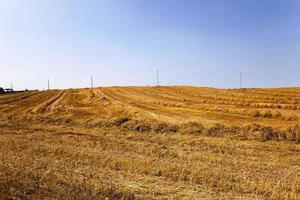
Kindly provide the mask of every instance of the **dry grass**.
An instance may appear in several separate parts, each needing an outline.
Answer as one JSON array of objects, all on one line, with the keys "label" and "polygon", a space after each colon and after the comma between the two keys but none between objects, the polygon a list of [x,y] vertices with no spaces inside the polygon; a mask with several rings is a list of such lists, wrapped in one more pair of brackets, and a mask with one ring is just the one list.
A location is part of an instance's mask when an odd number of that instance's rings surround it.
[{"label": "dry grass", "polygon": [[[221,90],[207,88],[185,87],[115,87],[90,90],[49,91],[38,93],[27,93],[0,96],[0,199],[7,199],[299,199],[300,191],[300,128],[298,118],[297,105],[300,101],[300,89],[281,89]],[[294,116],[292,120],[284,119],[283,116]],[[249,111],[258,111],[259,115],[253,114]]]}]

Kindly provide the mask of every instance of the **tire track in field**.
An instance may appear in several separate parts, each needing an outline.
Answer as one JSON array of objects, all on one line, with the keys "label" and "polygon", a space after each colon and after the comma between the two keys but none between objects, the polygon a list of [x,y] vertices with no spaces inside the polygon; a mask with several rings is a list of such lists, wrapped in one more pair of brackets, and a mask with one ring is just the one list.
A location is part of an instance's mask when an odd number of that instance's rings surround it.
[{"label": "tire track in field", "polygon": [[14,103],[18,101],[21,101],[35,95],[40,94],[39,92],[34,92],[36,93],[27,93],[23,95],[20,96],[20,97],[5,99],[7,98],[3,99],[0,99],[0,104],[7,104]]},{"label": "tire track in field", "polygon": [[40,104],[41,104],[46,101],[58,91],[44,91],[42,92],[37,93],[37,95],[32,95],[29,97],[13,103],[9,104],[7,108],[3,110],[2,111],[8,114],[13,115],[21,116],[26,113],[38,106]]},{"label": "tire track in field", "polygon": [[20,99],[21,100],[11,102],[10,104],[5,104],[5,106],[1,111],[5,113],[14,115],[15,114],[21,114],[20,112],[28,107],[28,106],[33,104],[34,103],[34,99],[39,98],[43,96],[44,96],[44,92],[39,92],[35,94],[37,95],[29,95],[28,97]]},{"label": "tire track in field", "polygon": [[[189,119],[192,117],[203,118],[194,113],[191,117],[191,110],[188,115],[186,109],[172,108],[171,107],[167,108],[160,105],[156,105],[146,101],[149,100],[154,100],[154,98],[157,102],[160,98],[162,102],[167,102],[167,98],[161,98],[157,97],[157,94],[153,94],[143,93],[145,92],[135,88],[121,88],[121,92],[118,88],[110,88],[102,91],[105,95],[109,96],[112,101],[119,104],[123,106],[123,107],[130,116],[132,115],[135,117],[145,119],[155,119],[161,121],[168,122],[181,121]],[[183,118],[182,113],[186,113]]]},{"label": "tire track in field", "polygon": [[48,100],[47,100],[44,102],[36,106],[36,107],[33,111],[33,112],[38,113],[44,113],[49,111],[56,103],[57,102],[63,97],[66,92],[66,90],[62,90],[64,91],[61,91],[56,95]]},{"label": "tire track in field", "polygon": [[103,95],[112,103],[116,105],[120,105],[123,109],[118,112],[122,112],[122,114],[124,114],[123,112],[129,112],[126,114],[132,115],[129,113],[134,113],[133,115],[136,117],[140,118],[141,117],[148,117],[152,115],[149,113],[148,109],[146,108],[141,109],[139,105],[135,104],[137,103],[127,95],[129,94],[124,94],[124,89],[121,93],[118,89],[119,88],[101,88],[100,90]]}]

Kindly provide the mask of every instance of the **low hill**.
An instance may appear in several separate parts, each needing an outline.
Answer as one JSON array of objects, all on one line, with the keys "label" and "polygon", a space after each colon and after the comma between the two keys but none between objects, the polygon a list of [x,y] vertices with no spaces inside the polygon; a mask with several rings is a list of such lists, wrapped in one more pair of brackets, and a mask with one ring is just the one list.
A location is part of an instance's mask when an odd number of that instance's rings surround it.
[{"label": "low hill", "polygon": [[254,123],[275,127],[284,128],[298,124],[300,117],[300,89],[254,89],[230,90],[206,88],[194,87],[108,87],[109,88],[82,89],[56,90],[5,95],[0,95],[0,111],[7,116],[21,118],[31,118],[40,117],[61,118],[79,121],[99,122],[104,119],[108,119],[122,116],[141,121],[150,120],[162,121],[167,123],[176,124],[186,122],[198,122],[206,126],[210,126],[216,123],[239,126]]}]

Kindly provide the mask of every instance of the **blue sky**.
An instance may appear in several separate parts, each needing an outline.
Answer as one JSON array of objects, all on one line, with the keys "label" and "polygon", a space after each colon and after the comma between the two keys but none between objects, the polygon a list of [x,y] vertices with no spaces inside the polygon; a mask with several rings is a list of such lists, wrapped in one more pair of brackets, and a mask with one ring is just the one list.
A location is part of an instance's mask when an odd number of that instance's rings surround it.
[{"label": "blue sky", "polygon": [[89,77],[93,75],[96,86],[125,85],[154,85],[156,81],[156,69],[160,70],[160,81],[162,85],[190,85],[220,87],[239,87],[239,73],[242,72],[244,77],[243,86],[248,87],[277,87],[300,86],[300,1],[296,0],[0,0],[0,86],[7,87],[12,83],[16,89],[42,89],[47,87],[47,78],[50,78],[52,87],[57,88],[85,87],[89,85]]}]

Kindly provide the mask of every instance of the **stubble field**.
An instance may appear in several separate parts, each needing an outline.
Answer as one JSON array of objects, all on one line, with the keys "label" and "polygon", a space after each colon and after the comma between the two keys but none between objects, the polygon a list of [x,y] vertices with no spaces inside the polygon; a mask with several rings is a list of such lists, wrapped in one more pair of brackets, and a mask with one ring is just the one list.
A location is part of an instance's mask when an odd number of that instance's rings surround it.
[{"label": "stubble field", "polygon": [[110,87],[90,89],[53,90],[38,92],[29,92],[0,95],[0,199],[300,199],[300,88],[230,90],[181,86],[161,87]]}]

